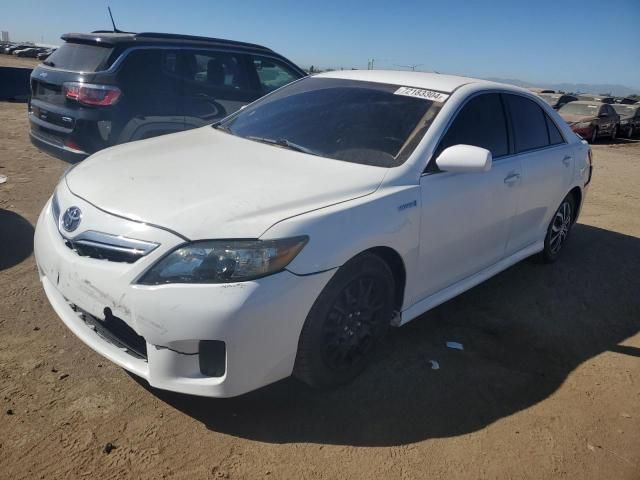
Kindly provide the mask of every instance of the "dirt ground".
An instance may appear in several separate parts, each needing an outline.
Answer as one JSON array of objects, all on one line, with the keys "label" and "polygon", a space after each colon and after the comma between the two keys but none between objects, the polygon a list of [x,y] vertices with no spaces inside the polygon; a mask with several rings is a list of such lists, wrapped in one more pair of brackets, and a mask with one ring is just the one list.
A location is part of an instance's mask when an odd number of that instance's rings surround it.
[{"label": "dirt ground", "polygon": [[41,61],[33,58],[19,57],[12,55],[0,54],[0,65],[8,67],[22,67],[33,68],[38,65]]},{"label": "dirt ground", "polygon": [[[87,348],[66,329],[49,306],[39,282],[32,253],[33,228],[39,212],[67,165],[36,150],[28,141],[25,104],[0,104],[0,173],[9,179],[0,188],[0,479],[151,478],[197,479],[201,478],[392,479],[640,479],[640,141],[595,145],[595,176],[580,221],[560,262],[550,266],[523,262],[400,329],[394,329],[372,367],[353,384],[331,392],[314,392],[290,379],[236,399],[202,399],[153,390]],[[448,339],[464,343],[464,352],[445,348]],[[431,369],[431,359],[439,361],[440,370]],[[107,442],[116,447],[106,454]]]}]

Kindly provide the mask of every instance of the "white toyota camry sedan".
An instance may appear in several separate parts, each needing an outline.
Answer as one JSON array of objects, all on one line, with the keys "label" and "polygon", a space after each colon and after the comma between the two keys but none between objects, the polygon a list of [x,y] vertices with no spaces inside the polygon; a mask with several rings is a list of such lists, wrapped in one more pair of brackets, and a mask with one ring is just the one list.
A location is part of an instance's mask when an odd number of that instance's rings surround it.
[{"label": "white toyota camry sedan", "polygon": [[582,205],[591,175],[590,149],[544,101],[520,88],[468,78],[424,73],[388,71],[344,71],[308,77],[277,90],[212,126],[109,148],[94,155],[65,174],[39,217],[35,237],[35,252],[42,284],[51,304],[66,326],[92,349],[160,389],[214,397],[236,396],[292,375],[315,387],[330,387],[348,382],[363,370],[389,326],[399,326],[531,255],[552,263],[560,255]]}]

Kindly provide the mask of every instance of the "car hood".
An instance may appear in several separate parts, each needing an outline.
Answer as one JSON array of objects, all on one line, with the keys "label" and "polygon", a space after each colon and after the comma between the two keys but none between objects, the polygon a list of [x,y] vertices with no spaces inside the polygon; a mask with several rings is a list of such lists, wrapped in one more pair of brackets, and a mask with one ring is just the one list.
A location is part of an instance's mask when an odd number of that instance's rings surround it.
[{"label": "car hood", "polygon": [[587,116],[572,114],[564,114],[560,113],[560,115],[567,123],[572,124],[580,122],[590,122],[596,119],[596,117],[594,116]]},{"label": "car hood", "polygon": [[376,191],[387,172],[386,168],[362,165],[305,154],[240,138],[208,127],[117,146],[98,152],[69,172],[66,177],[68,187],[76,195],[109,213],[171,229],[193,240],[209,238],[257,238],[278,221],[313,210],[366,195]]}]

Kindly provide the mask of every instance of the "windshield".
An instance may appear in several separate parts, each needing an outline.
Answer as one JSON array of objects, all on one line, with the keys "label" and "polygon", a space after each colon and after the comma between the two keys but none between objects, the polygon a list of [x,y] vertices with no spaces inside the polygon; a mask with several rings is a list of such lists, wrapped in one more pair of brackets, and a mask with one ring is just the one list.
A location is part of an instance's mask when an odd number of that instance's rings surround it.
[{"label": "windshield", "polygon": [[[265,97],[216,126],[234,135],[273,145],[344,161],[384,167],[393,167],[403,163],[422,137],[449,95],[427,90],[400,88],[402,86],[350,80],[310,77],[291,84]],[[423,96],[430,96],[442,101],[426,100]]]},{"label": "windshield", "polygon": [[559,109],[559,113],[586,116],[597,116],[601,104],[588,104],[572,102],[565,105]]},{"label": "windshield", "polygon": [[552,106],[556,105],[561,96],[562,95],[556,94],[540,94],[540,97],[547,103]]},{"label": "windshield", "polygon": [[614,104],[616,105],[612,105],[612,106],[617,113],[621,115],[633,115],[638,107],[636,106],[630,105]]},{"label": "windshield", "polygon": [[81,72],[94,72],[100,69],[111,54],[113,48],[92,45],[73,43],[65,43],[47,58],[44,64],[52,67],[70,71]]}]

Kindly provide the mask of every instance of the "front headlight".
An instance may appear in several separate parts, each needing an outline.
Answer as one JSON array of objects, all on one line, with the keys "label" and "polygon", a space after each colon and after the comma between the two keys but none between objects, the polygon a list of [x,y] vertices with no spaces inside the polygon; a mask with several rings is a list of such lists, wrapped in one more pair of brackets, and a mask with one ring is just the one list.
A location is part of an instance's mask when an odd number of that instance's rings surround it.
[{"label": "front headlight", "polygon": [[574,127],[580,129],[586,128],[590,127],[591,123],[592,122],[582,122],[575,124]]},{"label": "front headlight", "polygon": [[626,120],[621,120],[620,123],[621,125],[625,125],[629,124],[630,121],[628,119]]},{"label": "front headlight", "polygon": [[282,271],[302,249],[309,239],[306,235],[292,238],[273,240],[215,240],[199,241],[184,245],[174,250],[159,261],[139,279],[138,284],[155,285],[173,283],[224,283],[248,281]]}]

